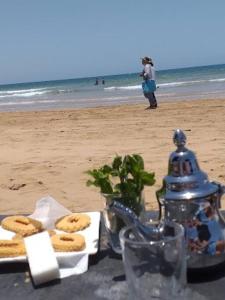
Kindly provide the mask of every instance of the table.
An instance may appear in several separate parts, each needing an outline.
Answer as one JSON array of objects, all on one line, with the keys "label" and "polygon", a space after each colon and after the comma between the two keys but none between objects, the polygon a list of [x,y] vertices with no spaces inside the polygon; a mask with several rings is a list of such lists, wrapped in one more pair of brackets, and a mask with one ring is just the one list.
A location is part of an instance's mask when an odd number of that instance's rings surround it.
[{"label": "table", "polygon": [[[89,260],[89,269],[86,273],[50,282],[39,287],[34,287],[29,275],[29,268],[27,263],[18,263],[20,264],[9,263],[0,265],[0,300],[68,300],[72,299],[83,300],[112,300],[123,300],[127,299],[127,288],[123,266],[121,256],[116,254],[109,248],[103,223],[101,221],[99,251],[96,255],[91,256]],[[225,263],[217,267],[203,272],[188,272],[188,291],[189,299],[198,300],[220,300],[225,298]],[[1,220],[4,216],[0,216]]]}]

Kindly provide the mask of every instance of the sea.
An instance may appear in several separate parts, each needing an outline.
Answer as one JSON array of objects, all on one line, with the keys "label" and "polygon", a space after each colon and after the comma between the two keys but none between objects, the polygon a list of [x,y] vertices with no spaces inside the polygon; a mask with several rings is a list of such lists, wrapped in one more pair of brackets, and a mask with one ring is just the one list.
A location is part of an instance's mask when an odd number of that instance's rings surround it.
[{"label": "sea", "polygon": [[[79,78],[75,79],[55,80],[47,81],[0,85],[0,111],[25,111],[48,110],[78,108],[84,108],[108,106],[124,104],[128,104],[143,103],[147,101],[142,94],[141,82],[142,80],[138,73],[131,73],[127,74],[97,76],[99,85],[96,85],[96,77]],[[186,101],[200,99],[214,99],[225,98],[225,63],[219,65],[215,65],[163,70],[156,71],[157,90],[155,94],[159,103],[173,101]]]}]

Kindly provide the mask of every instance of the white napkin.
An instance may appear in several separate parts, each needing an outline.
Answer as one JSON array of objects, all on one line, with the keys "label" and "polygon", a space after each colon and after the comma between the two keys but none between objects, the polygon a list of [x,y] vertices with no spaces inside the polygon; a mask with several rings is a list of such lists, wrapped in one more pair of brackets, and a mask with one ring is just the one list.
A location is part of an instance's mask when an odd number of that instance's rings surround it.
[{"label": "white napkin", "polygon": [[46,196],[37,201],[35,211],[29,217],[39,220],[43,224],[44,228],[49,229],[53,229],[54,227],[55,221],[61,217],[73,213],[60,204],[53,198],[49,196]]},{"label": "white napkin", "polygon": [[59,266],[51,242],[49,235],[47,231],[46,231],[30,236],[29,236],[24,239],[27,255],[29,265],[31,274],[35,285],[38,285],[55,279],[60,277],[59,272]]},{"label": "white napkin", "polygon": [[[45,229],[53,229],[54,227],[55,221],[61,217],[73,213],[67,209],[57,202],[54,198],[48,196],[42,198],[36,203],[36,207],[34,213],[29,216],[30,217],[41,221]],[[72,275],[79,274],[86,272],[88,268],[88,260],[89,254],[84,252],[83,253],[79,252],[75,252],[71,253],[54,253],[58,262],[60,278],[64,278]],[[49,269],[51,269],[53,265],[49,265]],[[43,271],[46,272],[46,270]],[[37,275],[40,276],[40,274]]]}]

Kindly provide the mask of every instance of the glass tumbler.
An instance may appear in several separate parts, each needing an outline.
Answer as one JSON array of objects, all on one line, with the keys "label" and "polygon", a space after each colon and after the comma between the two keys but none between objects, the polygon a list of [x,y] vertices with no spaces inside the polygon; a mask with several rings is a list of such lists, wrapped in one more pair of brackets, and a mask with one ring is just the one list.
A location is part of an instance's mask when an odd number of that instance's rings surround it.
[{"label": "glass tumbler", "polygon": [[[120,233],[120,238],[122,250],[122,254],[126,277],[128,285],[129,299],[137,300],[156,299],[168,300],[175,299],[182,299],[182,294],[186,284],[186,260],[184,236],[184,231],[182,226],[172,221],[169,221],[164,223],[160,230],[156,233],[149,233],[149,241],[140,241],[136,240],[132,232],[132,226],[123,228]],[[148,226],[159,228],[157,223],[153,223]]]}]

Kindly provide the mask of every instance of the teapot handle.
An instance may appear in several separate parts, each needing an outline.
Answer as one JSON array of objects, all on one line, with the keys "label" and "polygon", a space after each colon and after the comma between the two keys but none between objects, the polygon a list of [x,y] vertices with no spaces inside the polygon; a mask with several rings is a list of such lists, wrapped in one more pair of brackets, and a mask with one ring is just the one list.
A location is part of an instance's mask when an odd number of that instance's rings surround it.
[{"label": "teapot handle", "polygon": [[219,184],[219,188],[220,200],[221,198],[225,193],[225,185]]},{"label": "teapot handle", "polygon": [[[221,205],[221,200],[223,196],[225,193],[225,185],[223,185],[219,183],[218,184],[218,188],[219,186],[218,193],[219,194],[218,201],[218,207],[220,210],[222,206]],[[221,218],[225,219],[224,218],[224,217],[218,210],[219,215],[220,213]]]},{"label": "teapot handle", "polygon": [[212,183],[216,184],[218,187],[218,193],[219,197],[218,202],[218,208],[221,208],[221,199],[222,197],[225,193],[225,185],[222,185],[221,183],[214,181]]}]

